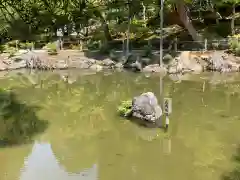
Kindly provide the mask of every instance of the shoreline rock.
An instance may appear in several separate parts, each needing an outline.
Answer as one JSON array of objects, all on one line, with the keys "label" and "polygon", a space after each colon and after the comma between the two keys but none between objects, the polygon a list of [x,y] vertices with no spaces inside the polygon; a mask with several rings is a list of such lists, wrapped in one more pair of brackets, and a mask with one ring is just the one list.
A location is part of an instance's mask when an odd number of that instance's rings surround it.
[{"label": "shoreline rock", "polygon": [[124,69],[129,69],[130,71],[134,71],[146,73],[160,73],[164,75],[168,74],[189,73],[200,73],[206,71],[231,72],[240,72],[240,60],[236,57],[223,51],[208,51],[204,52],[198,51],[186,51],[182,52],[176,57],[167,65],[161,67],[157,64],[146,64],[147,61],[151,61],[144,58],[142,59],[138,57],[134,58],[131,54],[130,62],[127,62],[128,60],[116,62],[108,58],[101,60],[96,60],[85,56],[84,53],[77,51],[72,51],[66,50],[60,51],[58,55],[48,55],[47,51],[42,50],[26,51],[20,50],[16,55],[11,57],[7,54],[0,54],[0,71],[21,69],[23,68],[44,70],[63,69],[69,69],[73,68],[80,69],[87,69],[95,71],[112,70],[122,71]]}]

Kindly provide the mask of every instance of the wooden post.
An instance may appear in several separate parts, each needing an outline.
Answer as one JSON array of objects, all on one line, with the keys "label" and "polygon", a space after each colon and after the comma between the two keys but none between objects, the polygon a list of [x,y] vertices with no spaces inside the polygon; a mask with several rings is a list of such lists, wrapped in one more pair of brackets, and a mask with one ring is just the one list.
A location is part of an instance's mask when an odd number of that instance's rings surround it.
[{"label": "wooden post", "polygon": [[82,40],[80,39],[79,41],[80,51],[83,51]]},{"label": "wooden post", "polygon": [[204,44],[204,51],[207,51],[207,39],[205,39]]},{"label": "wooden post", "polygon": [[152,41],[148,40],[148,46],[151,47],[151,42]]},{"label": "wooden post", "polygon": [[177,51],[177,38],[176,36],[174,43],[174,49],[176,53]]},{"label": "wooden post", "polygon": [[171,152],[171,141],[170,137],[167,137],[163,139],[163,152],[166,154],[170,154]]},{"label": "wooden post", "polygon": [[18,51],[18,40],[15,41],[16,48]]}]

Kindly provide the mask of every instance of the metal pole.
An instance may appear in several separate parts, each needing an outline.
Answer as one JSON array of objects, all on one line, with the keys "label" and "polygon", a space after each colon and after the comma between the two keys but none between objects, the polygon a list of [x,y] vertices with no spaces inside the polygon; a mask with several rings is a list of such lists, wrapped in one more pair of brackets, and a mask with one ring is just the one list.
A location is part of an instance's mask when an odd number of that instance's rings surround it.
[{"label": "metal pole", "polygon": [[[164,0],[161,0],[160,15],[160,63],[159,61],[160,68],[163,64],[163,8]],[[160,77],[160,102],[162,110],[164,108],[163,105],[163,81],[162,77],[163,78],[161,74]]]},{"label": "metal pole", "polygon": [[160,15],[160,66],[164,65],[163,64],[163,10],[164,0],[161,0]]}]

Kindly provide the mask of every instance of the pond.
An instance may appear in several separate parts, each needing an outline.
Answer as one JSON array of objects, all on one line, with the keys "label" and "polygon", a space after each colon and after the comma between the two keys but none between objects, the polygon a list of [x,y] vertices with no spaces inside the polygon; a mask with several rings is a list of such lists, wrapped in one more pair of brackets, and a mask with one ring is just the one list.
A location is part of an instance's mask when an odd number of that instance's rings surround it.
[{"label": "pond", "polygon": [[[9,73],[1,76],[0,87],[14,94],[15,107],[8,108],[8,114],[1,112],[2,135],[5,141],[0,148],[0,180],[83,180],[87,179],[114,180],[203,180],[237,180],[240,176],[238,145],[240,141],[239,131],[240,127],[240,113],[239,109],[240,91],[240,75],[236,74],[225,75],[217,74],[186,75],[181,77],[165,77],[162,84],[164,96],[172,98],[173,106],[173,111],[170,117],[170,125],[168,133],[159,128],[147,128],[119,117],[116,111],[117,107],[121,101],[130,99],[144,92],[153,91],[160,98],[160,77],[156,75],[147,76],[143,74],[123,73],[118,72],[114,73],[106,72],[93,73],[76,70],[43,73],[37,72],[30,74],[26,72]],[[46,124],[35,134],[27,129],[32,127],[37,128],[40,121]],[[69,83],[64,82],[61,78],[65,73],[69,74]],[[6,123],[10,119],[11,123]]]}]

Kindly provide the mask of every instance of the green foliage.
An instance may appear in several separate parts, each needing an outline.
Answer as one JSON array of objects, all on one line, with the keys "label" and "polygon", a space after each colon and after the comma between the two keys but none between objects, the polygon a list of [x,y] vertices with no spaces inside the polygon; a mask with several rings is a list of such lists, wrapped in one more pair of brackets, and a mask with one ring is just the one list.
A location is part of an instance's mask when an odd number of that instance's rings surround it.
[{"label": "green foliage", "polygon": [[[51,0],[45,1],[36,0],[20,1],[16,0],[6,1],[0,0],[1,4],[2,4],[0,14],[0,35],[4,40],[11,39],[15,39],[33,41],[33,39],[38,40],[42,38],[46,40],[56,36],[56,29],[62,29],[65,25],[69,25],[66,34],[70,34],[76,31],[87,41],[91,40],[87,46],[90,50],[99,50],[103,53],[109,53],[110,48],[107,46],[99,44],[99,42],[107,43],[115,39],[122,40],[128,37],[132,40],[143,40],[148,34],[157,34],[156,31],[159,27],[159,1],[153,0],[136,0],[127,5],[125,1],[80,1],[72,0],[66,1],[62,0],[56,1]],[[213,10],[211,6],[223,6],[225,1],[230,1],[235,3],[239,0],[224,0],[219,1],[213,0],[210,1],[206,0],[186,0],[181,2],[186,4],[194,12],[199,10],[206,11]],[[177,1],[171,0],[164,1],[164,13],[168,14],[174,11],[174,3]],[[145,57],[151,56],[151,51],[150,47],[144,47],[145,51]],[[29,48],[30,44],[22,44],[21,42],[20,47],[25,49]],[[167,19],[166,23],[170,28],[172,30],[171,24],[176,24],[171,22]],[[226,32],[224,28],[220,28],[222,35]],[[15,41],[12,41],[10,46],[16,46]],[[81,49],[76,46],[71,46],[72,49]],[[56,54],[56,51],[51,50],[50,54]],[[166,31],[166,36],[170,36],[171,33]],[[226,26],[229,27],[229,22]]]},{"label": "green foliage", "polygon": [[10,41],[4,44],[8,47],[12,47],[16,48],[16,47],[18,43],[18,41],[14,40],[12,41]]},{"label": "green foliage", "polygon": [[216,50],[219,49],[220,43],[216,42],[212,43],[213,50],[214,49]]},{"label": "green foliage", "polygon": [[57,46],[56,43],[48,43],[45,47],[44,49],[47,49],[49,55],[54,55],[58,54],[57,50]]},{"label": "green foliage", "polygon": [[117,109],[118,113],[122,116],[128,116],[131,112],[132,105],[132,101],[130,100],[126,100],[128,101],[122,101],[120,105],[119,105]]},{"label": "green foliage", "polygon": [[87,48],[90,50],[97,50],[99,47],[99,43],[96,41],[91,41],[87,44]]},{"label": "green foliage", "polygon": [[6,46],[2,45],[0,45],[0,53],[2,53],[6,50]]},{"label": "green foliage", "polygon": [[3,53],[4,52],[9,54],[9,57],[15,56],[14,55],[17,51],[16,47],[12,46],[9,46],[9,44],[3,44],[5,45],[0,45],[0,53]]},{"label": "green foliage", "polygon": [[152,57],[152,46],[150,45],[146,45],[142,48],[144,49],[143,56],[144,57]]},{"label": "green foliage", "polygon": [[38,119],[35,113],[36,107],[29,106],[19,101],[16,96],[12,91],[4,89],[0,89],[0,125],[1,129],[0,134],[0,139],[1,145],[8,145],[24,143],[27,141],[31,140],[32,136],[38,132],[39,132],[45,129],[47,125],[45,121],[42,121]]},{"label": "green foliage", "polygon": [[232,37],[230,37],[229,42],[229,48],[231,52],[238,56],[240,56],[240,45],[239,38],[238,40],[239,35],[235,35]]},{"label": "green foliage", "polygon": [[78,45],[71,44],[69,47],[70,49],[75,50],[80,50],[82,48],[80,47],[82,46]]},{"label": "green foliage", "polygon": [[34,43],[32,42],[27,42],[23,43],[25,42],[21,42],[18,44],[20,49],[31,49],[32,48]]}]

